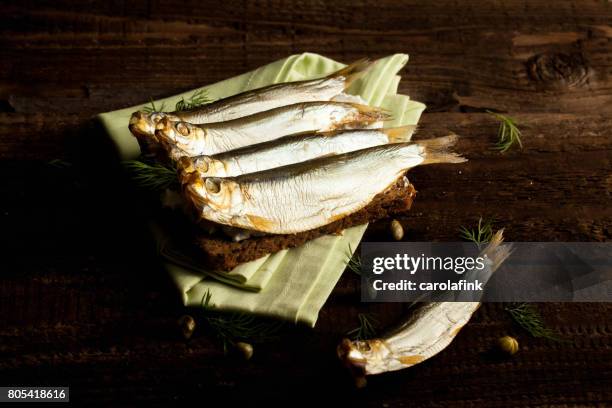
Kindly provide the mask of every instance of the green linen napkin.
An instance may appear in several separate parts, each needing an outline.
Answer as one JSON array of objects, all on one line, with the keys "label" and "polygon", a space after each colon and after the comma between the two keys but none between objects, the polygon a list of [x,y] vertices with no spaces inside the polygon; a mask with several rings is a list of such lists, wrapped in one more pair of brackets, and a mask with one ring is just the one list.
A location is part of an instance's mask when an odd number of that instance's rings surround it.
[{"label": "green linen napkin", "polygon": [[[187,258],[167,247],[165,255],[173,261],[165,264],[181,295],[185,306],[199,306],[205,294],[210,291],[214,305],[221,310],[248,312],[275,317],[314,326],[320,310],[345,268],[347,259],[358,245],[367,225],[349,228],[342,235],[320,237],[298,248],[278,252],[240,266],[229,273],[210,271],[203,266],[196,266]],[[369,105],[385,107],[393,117],[384,126],[416,125],[425,105],[412,101],[406,95],[396,95],[400,77],[396,75],[407,62],[408,55],[397,54],[379,60],[364,76],[351,85],[349,92],[361,96]],[[304,53],[277,61],[250,72],[203,88],[211,99],[224,98],[243,91],[275,83],[320,77],[340,69],[345,65],[316,54]],[[99,119],[125,159],[136,158],[140,153],[137,143],[127,128],[130,114],[143,106],[138,106],[102,114]],[[196,90],[157,101],[156,105],[172,106],[183,97],[189,98]]]},{"label": "green linen napkin", "polygon": [[[151,227],[156,233],[156,238],[159,244],[158,250],[163,257],[176,265],[190,269],[192,271],[187,275],[194,277],[187,281],[186,287],[190,287],[199,282],[205,276],[242,289],[257,292],[264,288],[267,283],[276,270],[286,250],[280,251],[276,256],[268,255],[250,262],[242,264],[228,272],[211,270],[211,269],[194,262],[193,258],[186,254],[183,248],[178,247],[170,240],[165,238],[162,231],[159,230],[155,224]],[[191,285],[187,283],[192,281]]]}]

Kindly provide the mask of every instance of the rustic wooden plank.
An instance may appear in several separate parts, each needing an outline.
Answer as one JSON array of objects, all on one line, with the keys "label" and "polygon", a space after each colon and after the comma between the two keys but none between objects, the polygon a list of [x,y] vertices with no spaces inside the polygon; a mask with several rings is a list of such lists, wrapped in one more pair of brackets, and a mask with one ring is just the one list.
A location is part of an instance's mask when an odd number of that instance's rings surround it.
[{"label": "rustic wooden plank", "polygon": [[[105,315],[103,307],[93,307],[94,314],[52,325],[40,321],[33,327],[3,325],[0,335],[2,347],[0,369],[16,378],[31,378],[31,370],[36,368],[42,381],[51,374],[69,378],[77,396],[89,400],[99,398],[108,402],[118,396],[104,395],[98,381],[103,381],[107,389],[117,389],[122,396],[121,389],[143,392],[143,387],[153,387],[154,392],[133,395],[137,400],[164,399],[193,388],[204,388],[210,396],[230,397],[223,394],[229,391],[264,390],[248,397],[256,401],[271,397],[264,384],[286,384],[288,393],[298,392],[304,380],[321,391],[335,388],[352,395],[341,368],[333,362],[333,348],[336,338],[355,324],[346,316],[347,312],[333,297],[315,333],[291,333],[279,343],[273,342],[257,347],[256,360],[248,364],[223,356],[221,350],[200,333],[189,344],[178,339],[172,329],[174,319],[166,313],[158,317],[143,314],[149,305],[140,304],[117,315]],[[488,304],[480,310],[472,322],[442,356],[408,371],[371,379],[368,394],[370,403],[375,403],[380,396],[401,405],[409,394],[411,406],[425,406],[436,394],[437,387],[442,387],[456,404],[467,405],[475,398],[500,406],[526,398],[539,401],[597,402],[607,386],[600,376],[609,369],[610,329],[593,310],[610,313],[610,307],[585,304],[542,306],[552,326],[577,343],[573,345],[553,345],[526,337],[517,331],[523,350],[513,361],[490,359],[487,353],[496,338],[509,330],[509,322],[500,305]],[[129,292],[116,290],[120,275],[109,281],[101,282],[87,294],[80,292],[84,303],[125,305]],[[19,293],[18,288],[2,284],[4,295]],[[129,363],[130,377],[114,375]],[[523,366],[530,366],[536,371],[526,379]],[[571,393],[552,384],[573,385]],[[57,298],[46,298],[45,306],[58,298],[59,291],[51,289]],[[51,285],[59,287],[67,285],[60,278]],[[572,350],[579,350],[582,359],[576,360]],[[346,276],[340,287],[346,287],[346,281],[357,277]],[[292,381],[287,382],[286,372],[292,372]],[[29,282],[22,281],[21,286],[33,288]],[[390,308],[385,305],[378,312],[389,312]],[[290,395],[276,389],[282,398]],[[25,337],[35,341],[22,342]],[[424,381],[433,387],[423,387]],[[35,282],[34,287],[45,283]]]},{"label": "rustic wooden plank", "polygon": [[[467,165],[417,169],[409,177],[420,191],[412,212],[402,219],[409,240],[457,240],[459,225],[473,225],[480,216],[495,216],[510,240],[610,240],[612,236],[612,140],[610,136],[612,7],[605,1],[481,1],[284,1],[190,1],[80,2],[61,0],[37,3],[7,1],[0,10],[0,206],[0,244],[4,254],[0,287],[0,384],[45,384],[52,380],[72,386],[73,398],[89,405],[144,402],[182,402],[189,398],[263,403],[278,399],[305,400],[305,385],[329,396],[329,403],[381,406],[596,406],[612,402],[610,390],[612,337],[609,304],[540,304],[546,322],[573,343],[552,343],[530,338],[512,325],[501,304],[485,304],[449,348],[436,358],[410,370],[371,379],[368,389],[357,393],[333,353],[338,340],[356,324],[357,312],[374,311],[386,326],[400,317],[406,310],[401,304],[359,305],[359,279],[347,272],[324,308],[316,330],[290,329],[278,341],[256,346],[255,360],[247,363],[226,356],[208,335],[199,331],[190,343],[179,339],[173,323],[183,311],[165,279],[146,228],[143,208],[89,121],[95,113],[128,106],[220,80],[296,52],[318,52],[343,61],[407,51],[412,57],[399,90],[429,104],[419,134],[427,137],[453,131],[462,136],[457,148],[471,160]],[[495,141],[497,124],[485,109],[506,112],[520,120],[525,148],[501,155],[489,148]],[[492,359],[488,352],[497,337],[509,333],[518,336],[522,350],[513,360]],[[369,228],[367,240],[389,240],[386,222]],[[58,170],[39,162],[60,157],[76,162],[72,169]]]},{"label": "rustic wooden plank", "polygon": [[91,115],[40,113],[28,114],[0,113],[0,159],[38,159],[49,160],[65,156],[67,142],[76,135],[84,136],[83,130],[87,127],[83,126]]},{"label": "rustic wooden plank", "polygon": [[[401,50],[412,55],[401,90],[429,104],[431,110],[469,110],[491,108],[506,111],[610,112],[610,61],[612,9],[603,2],[565,2],[551,10],[547,2],[514,1],[507,4],[492,2],[449,3],[433,15],[431,7],[419,3],[400,5],[389,3],[376,6],[384,12],[371,13],[369,3],[300,4],[296,7],[283,8],[280,2],[276,14],[254,2],[244,11],[233,2],[214,8],[205,2],[177,7],[154,3],[146,14],[126,8],[119,14],[106,9],[64,10],[60,5],[41,10],[32,10],[16,4],[3,10],[10,18],[4,30],[0,83],[17,111],[35,108],[33,102],[40,92],[24,98],[20,93],[34,81],[44,80],[72,89],[94,89],[84,109],[106,110],[220,80],[292,53],[309,50],[347,61],[364,56],[377,57]],[[120,92],[111,99],[103,92],[96,94],[96,86],[107,86]],[[66,101],[66,109],[75,113],[81,104],[76,99],[73,105]],[[46,97],[47,106],[56,106],[56,101]]]}]

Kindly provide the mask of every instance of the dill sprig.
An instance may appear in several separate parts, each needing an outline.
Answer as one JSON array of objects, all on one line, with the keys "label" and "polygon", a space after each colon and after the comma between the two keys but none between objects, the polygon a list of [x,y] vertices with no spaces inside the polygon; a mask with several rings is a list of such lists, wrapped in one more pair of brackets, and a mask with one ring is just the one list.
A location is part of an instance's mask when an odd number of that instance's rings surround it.
[{"label": "dill sprig", "polygon": [[350,270],[358,275],[361,275],[362,265],[361,259],[358,253],[353,251],[351,246],[349,243],[349,246],[346,263],[346,267]]},{"label": "dill sprig", "polygon": [[207,93],[203,88],[194,92],[192,96],[186,100],[182,96],[181,100],[176,103],[175,107],[175,111],[185,111],[195,109],[205,105],[211,102],[211,101],[208,97]]},{"label": "dill sprig", "polygon": [[510,149],[513,145],[518,144],[522,149],[521,133],[518,127],[518,123],[513,118],[490,111],[486,111],[500,121],[500,124],[498,132],[498,137],[499,139],[495,147],[502,153],[504,153]]},{"label": "dill sprig", "polygon": [[237,341],[246,340],[252,342],[261,342],[275,338],[277,333],[284,323],[280,321],[265,320],[251,314],[241,313],[221,313],[216,310],[215,306],[212,302],[212,295],[209,289],[202,298],[202,307],[205,311],[203,318],[205,323],[214,333],[221,342],[225,353],[227,353],[229,346],[235,345]]},{"label": "dill sprig", "polygon": [[379,321],[371,314],[365,313],[358,313],[359,326],[358,327],[347,332],[346,335],[350,337],[353,340],[364,340],[373,338],[376,334],[378,330]]},{"label": "dill sprig", "polygon": [[143,111],[149,114],[155,112],[163,112],[165,108],[165,104],[163,102],[159,107],[159,108],[155,106],[154,100],[151,98],[149,98],[150,100],[149,104],[143,107]]},{"label": "dill sprig", "polygon": [[[185,99],[183,96],[175,105],[175,112],[185,111],[190,110],[196,109],[200,107],[210,103],[211,101],[208,96],[206,90],[201,89],[194,92],[191,97]],[[155,112],[164,112],[165,108],[165,103],[162,103],[158,108],[151,97],[149,104],[143,107],[143,111],[149,114]]]},{"label": "dill sprig", "polygon": [[475,243],[479,245],[490,242],[493,235],[493,227],[494,219],[483,220],[480,216],[476,229],[469,229],[464,226],[460,227],[461,238]]},{"label": "dill sprig", "polygon": [[141,188],[150,190],[159,191],[163,190],[172,186],[178,182],[176,171],[174,168],[170,168],[157,163],[153,164],[146,163],[138,160],[129,160],[123,162],[124,167],[130,172],[132,180]]},{"label": "dill sprig", "polygon": [[536,338],[543,338],[555,341],[563,341],[563,339],[553,330],[545,326],[540,314],[533,305],[525,303],[521,303],[512,307],[506,307],[505,309],[519,326],[525,330],[532,336]]},{"label": "dill sprig", "polygon": [[60,159],[51,159],[47,164],[53,167],[60,169],[65,169],[70,168],[74,165],[73,164],[64,160]]}]

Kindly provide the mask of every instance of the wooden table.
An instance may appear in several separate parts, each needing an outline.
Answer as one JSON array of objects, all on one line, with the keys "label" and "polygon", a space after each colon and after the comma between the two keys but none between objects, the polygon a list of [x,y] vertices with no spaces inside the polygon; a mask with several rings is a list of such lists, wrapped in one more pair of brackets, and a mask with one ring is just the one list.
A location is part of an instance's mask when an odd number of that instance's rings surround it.
[{"label": "wooden table", "polygon": [[[460,170],[450,165],[413,171],[410,179],[420,192],[410,216],[404,219],[407,240],[457,240],[460,225],[474,225],[480,216],[495,217],[510,241],[604,241],[612,239],[612,4],[604,0],[578,1],[386,1],[180,1],[88,2],[69,0],[32,4],[24,0],[3,2],[0,46],[0,208],[2,261],[0,291],[0,384],[5,385],[70,385],[73,400],[93,404],[184,401],[189,398],[257,401],[317,399],[321,403],[336,399],[344,405],[401,406],[604,406],[612,403],[612,307],[607,304],[539,304],[546,322],[571,342],[557,343],[531,338],[513,325],[502,304],[485,304],[449,348],[435,358],[411,369],[370,379],[368,387],[357,391],[335,357],[335,346],[344,333],[356,325],[356,314],[369,309],[359,305],[359,280],[347,272],[322,311],[316,329],[290,329],[279,340],[256,346],[255,356],[248,363],[224,354],[213,339],[200,331],[189,343],[180,339],[174,323],[183,310],[160,267],[140,209],[142,204],[128,189],[118,165],[108,162],[108,147],[89,119],[96,113],[128,106],[224,79],[296,52],[311,51],[347,62],[366,56],[376,58],[400,51],[411,55],[399,90],[428,105],[419,134],[441,134],[450,130],[462,135],[459,148],[471,161]],[[498,111],[518,119],[525,147],[502,155],[492,149],[499,123],[486,110]],[[508,332],[518,337],[522,349],[512,360],[491,359],[488,352],[496,338]],[[386,324],[402,315],[402,305],[377,305],[374,309]],[[390,239],[385,223],[370,228],[367,239]],[[45,163],[57,157],[74,163],[62,170]]]}]

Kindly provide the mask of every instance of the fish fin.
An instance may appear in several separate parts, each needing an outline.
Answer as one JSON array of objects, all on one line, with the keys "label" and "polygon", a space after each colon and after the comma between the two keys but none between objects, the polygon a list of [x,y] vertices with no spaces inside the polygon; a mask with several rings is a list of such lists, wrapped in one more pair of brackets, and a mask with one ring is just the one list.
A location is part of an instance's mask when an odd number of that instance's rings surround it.
[{"label": "fish fin", "polygon": [[401,363],[408,367],[413,366],[425,360],[426,358],[420,355],[416,354],[417,355],[412,355],[400,356],[398,359]]},{"label": "fish fin", "polygon": [[327,76],[327,78],[335,78],[341,76],[345,78],[345,90],[366,71],[372,66],[372,61],[366,58],[362,58],[335,72]]},{"label": "fish fin", "polygon": [[406,126],[384,129],[380,130],[387,135],[389,143],[401,143],[410,142],[412,136],[416,130],[417,126],[415,125],[406,125]]},{"label": "fish fin", "polygon": [[358,110],[359,114],[359,120],[367,123],[371,123],[381,121],[386,121],[391,119],[391,116],[389,112],[383,108],[353,103],[347,103]]},{"label": "fish fin", "polygon": [[468,160],[457,153],[450,151],[451,147],[456,144],[458,138],[456,134],[452,134],[442,137],[417,141],[416,143],[424,150],[423,154],[424,160],[422,164],[445,163],[462,163]]},{"label": "fish fin", "polygon": [[246,214],[247,218],[251,224],[252,228],[258,231],[265,232],[270,232],[271,229],[276,226],[276,222],[270,220],[263,217],[251,214]]}]

